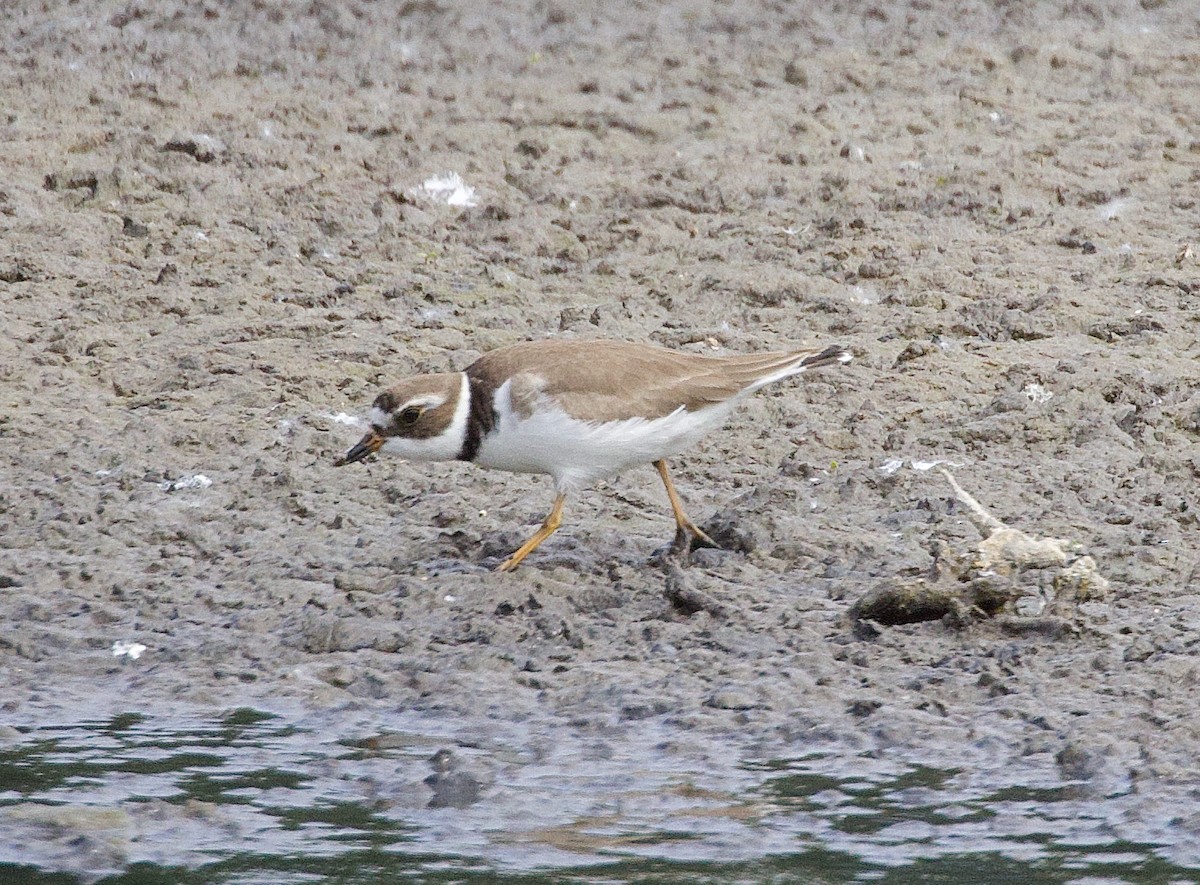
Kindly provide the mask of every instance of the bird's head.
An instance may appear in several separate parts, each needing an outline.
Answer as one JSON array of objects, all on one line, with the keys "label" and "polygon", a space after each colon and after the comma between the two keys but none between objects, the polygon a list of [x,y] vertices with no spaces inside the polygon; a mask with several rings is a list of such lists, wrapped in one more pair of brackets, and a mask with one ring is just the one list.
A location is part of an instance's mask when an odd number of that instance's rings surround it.
[{"label": "bird's head", "polygon": [[448,460],[458,457],[465,439],[469,401],[469,390],[463,373],[419,375],[399,383],[377,396],[367,417],[370,429],[334,466],[341,466],[357,462],[380,450],[406,459],[428,461]]}]

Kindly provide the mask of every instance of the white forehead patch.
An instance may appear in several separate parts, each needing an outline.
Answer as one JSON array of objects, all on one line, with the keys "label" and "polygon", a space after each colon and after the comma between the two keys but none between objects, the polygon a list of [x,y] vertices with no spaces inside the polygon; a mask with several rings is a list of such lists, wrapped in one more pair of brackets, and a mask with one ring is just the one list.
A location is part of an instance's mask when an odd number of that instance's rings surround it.
[{"label": "white forehead patch", "polygon": [[406,408],[414,406],[431,409],[437,408],[446,402],[447,398],[443,395],[434,393],[429,393],[414,397],[399,407],[398,412]]}]

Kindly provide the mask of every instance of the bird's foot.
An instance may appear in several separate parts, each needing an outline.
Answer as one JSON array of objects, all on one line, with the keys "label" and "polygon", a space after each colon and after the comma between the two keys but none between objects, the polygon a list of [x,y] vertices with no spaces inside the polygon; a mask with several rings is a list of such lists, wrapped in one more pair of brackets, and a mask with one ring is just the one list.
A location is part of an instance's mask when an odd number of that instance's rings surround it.
[{"label": "bird's foot", "polygon": [[688,552],[705,547],[720,549],[720,545],[706,533],[693,523],[689,522],[678,526],[673,546]]},{"label": "bird's foot", "polygon": [[703,548],[713,548],[720,549],[720,545],[716,542],[706,533],[689,520],[687,523],[678,523],[675,538],[670,546],[669,555],[673,558],[685,561],[692,551]]}]

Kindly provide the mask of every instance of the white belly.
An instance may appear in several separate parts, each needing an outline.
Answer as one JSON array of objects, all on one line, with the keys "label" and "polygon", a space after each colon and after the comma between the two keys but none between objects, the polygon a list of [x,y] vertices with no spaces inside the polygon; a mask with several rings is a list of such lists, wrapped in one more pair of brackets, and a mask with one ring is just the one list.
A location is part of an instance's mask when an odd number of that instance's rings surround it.
[{"label": "white belly", "polygon": [[667,416],[652,420],[634,418],[604,423],[581,422],[543,401],[530,417],[522,418],[513,412],[505,388],[497,393],[498,424],[482,441],[475,462],[485,467],[516,472],[551,474],[560,492],[569,493],[632,467],[676,455],[698,442],[706,433],[722,424],[734,405],[733,401],[693,412],[681,408]]}]

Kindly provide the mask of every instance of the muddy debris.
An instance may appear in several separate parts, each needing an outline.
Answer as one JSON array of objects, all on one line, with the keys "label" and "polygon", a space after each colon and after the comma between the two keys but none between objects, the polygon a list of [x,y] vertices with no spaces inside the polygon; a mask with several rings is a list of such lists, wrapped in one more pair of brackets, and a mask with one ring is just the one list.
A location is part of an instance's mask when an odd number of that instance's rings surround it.
[{"label": "muddy debris", "polygon": [[[1042,626],[1029,625],[1031,630],[1044,632],[1046,627],[1039,619],[1048,605],[1054,611],[1074,610],[1072,604],[1105,598],[1110,586],[1092,556],[1084,555],[1080,544],[1071,540],[1037,537],[1003,524],[964,490],[949,471],[939,468],[937,472],[949,482],[957,499],[966,506],[965,514],[983,536],[973,554],[958,551],[942,540],[935,540],[930,548],[934,561],[928,577],[896,581],[868,592],[851,606],[848,614],[853,621],[869,621],[888,626],[946,619],[961,625],[975,619],[993,617],[1005,611],[1034,619]],[[1048,580],[1029,581],[1029,573],[1049,573]],[[1009,618],[1006,622],[1008,629],[1018,629],[1019,619]],[[1062,632],[1055,626],[1050,632]]]}]

